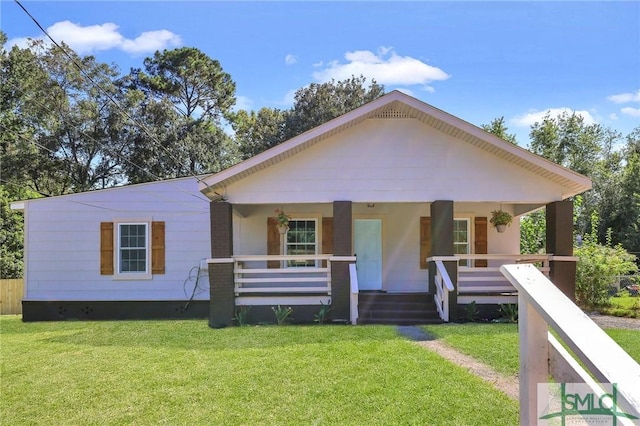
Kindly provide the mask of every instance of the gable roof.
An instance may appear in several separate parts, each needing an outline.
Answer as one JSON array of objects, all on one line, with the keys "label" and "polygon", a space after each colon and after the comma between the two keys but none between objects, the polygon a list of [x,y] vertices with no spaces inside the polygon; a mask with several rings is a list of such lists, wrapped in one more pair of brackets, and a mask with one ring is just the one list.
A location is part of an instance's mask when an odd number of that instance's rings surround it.
[{"label": "gable roof", "polygon": [[286,159],[328,138],[371,118],[410,118],[415,119],[442,132],[486,151],[498,157],[566,188],[565,196],[570,197],[591,189],[592,185],[589,178],[552,162],[525,149],[506,141],[467,122],[399,91],[392,91],[384,96],[310,130],[287,141],[216,174],[210,175],[200,181],[199,188],[206,195],[213,199],[219,198],[217,191],[235,182]]}]

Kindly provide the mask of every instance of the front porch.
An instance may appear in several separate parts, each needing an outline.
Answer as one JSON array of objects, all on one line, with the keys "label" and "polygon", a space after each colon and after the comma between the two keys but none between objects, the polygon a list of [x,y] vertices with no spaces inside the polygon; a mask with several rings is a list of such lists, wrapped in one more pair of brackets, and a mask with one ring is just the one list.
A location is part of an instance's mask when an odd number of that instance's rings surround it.
[{"label": "front porch", "polygon": [[[342,284],[332,282],[332,267],[348,265],[349,271],[348,285],[350,294],[348,316],[329,314],[329,319],[338,323],[365,324],[388,324],[403,325],[436,323],[465,319],[467,305],[474,302],[487,317],[497,317],[497,307],[502,304],[518,303],[518,292],[500,271],[500,266],[508,264],[533,264],[548,278],[551,271],[551,264],[555,262],[576,262],[576,258],[571,256],[537,255],[466,255],[431,257],[426,260],[435,266],[436,275],[433,280],[436,291],[426,292],[429,283],[425,282],[425,292],[393,292],[361,290],[358,281],[356,256],[336,256],[328,254],[307,256],[299,255],[242,255],[207,260],[210,265],[233,265],[234,312],[241,308],[252,307],[255,321],[269,314],[270,308],[280,305],[293,307],[295,321],[300,322],[312,322],[323,306],[331,306],[333,288]],[[455,276],[449,275],[445,262],[456,271]],[[304,267],[291,267],[296,264],[317,265]],[[267,268],[266,265],[278,263],[278,268]],[[458,266],[462,264],[484,266]]]},{"label": "front porch", "polygon": [[[515,225],[508,233],[489,232],[486,214],[497,205],[489,203],[455,203],[451,201],[434,201],[430,203],[404,203],[372,204],[337,201],[330,204],[306,204],[288,205],[286,210],[292,214],[290,229],[279,230],[273,218],[274,205],[235,206],[225,201],[213,201],[211,207],[212,257],[209,261],[210,301],[210,326],[230,325],[240,306],[254,306],[254,321],[273,321],[271,307],[281,305],[292,306],[297,322],[312,322],[322,305],[331,305],[331,317],[338,322],[359,322],[416,323],[431,321],[432,303],[439,307],[439,319],[446,321],[464,318],[465,305],[472,302],[485,307],[516,302],[515,291],[499,272],[499,266],[511,263],[537,263],[570,298],[573,293],[576,261],[572,257],[572,203],[565,201],[548,204],[547,248],[549,255],[527,256],[500,250],[519,246],[519,233]],[[382,293],[424,293],[430,300],[417,310],[409,303],[392,308],[392,300],[373,302],[371,296],[365,298],[365,306],[383,305],[374,309],[358,307],[362,291]]]}]

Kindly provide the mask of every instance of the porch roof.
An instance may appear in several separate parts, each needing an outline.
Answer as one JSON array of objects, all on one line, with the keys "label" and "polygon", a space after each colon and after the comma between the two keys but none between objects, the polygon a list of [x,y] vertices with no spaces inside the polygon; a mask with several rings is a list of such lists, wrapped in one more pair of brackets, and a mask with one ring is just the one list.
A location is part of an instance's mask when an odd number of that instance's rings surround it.
[{"label": "porch roof", "polygon": [[591,189],[592,185],[590,178],[556,164],[521,147],[510,143],[467,122],[399,91],[394,91],[363,106],[308,131],[249,159],[216,174],[209,175],[200,181],[199,186],[200,190],[211,199],[220,199],[220,190],[231,184],[280,162],[322,141],[371,118],[408,118],[415,119],[443,133],[474,146],[565,188],[562,195],[567,198]]}]

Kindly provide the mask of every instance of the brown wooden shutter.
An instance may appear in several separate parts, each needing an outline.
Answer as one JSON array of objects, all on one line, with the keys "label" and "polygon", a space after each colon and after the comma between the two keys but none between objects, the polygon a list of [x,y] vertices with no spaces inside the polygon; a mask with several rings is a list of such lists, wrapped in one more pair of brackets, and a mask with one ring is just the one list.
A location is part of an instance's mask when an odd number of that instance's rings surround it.
[{"label": "brown wooden shutter", "polygon": [[100,222],[100,275],[114,275],[114,224],[111,222]]},{"label": "brown wooden shutter", "polygon": [[151,243],[151,268],[152,274],[165,274],[165,222],[162,221],[152,222]]},{"label": "brown wooden shutter", "polygon": [[[475,235],[474,242],[474,254],[488,254],[488,224],[487,217],[475,217],[474,221]],[[487,260],[475,260],[475,267],[487,267]]]},{"label": "brown wooden shutter", "polygon": [[420,217],[420,269],[428,269],[428,263],[426,259],[431,256],[431,217]]},{"label": "brown wooden shutter", "polygon": [[[269,217],[267,220],[267,255],[280,255],[280,235],[277,226],[277,222],[275,218]],[[280,262],[278,261],[267,261],[267,268],[280,268]]]},{"label": "brown wooden shutter", "polygon": [[[333,254],[333,217],[323,217],[322,222],[322,254]],[[323,267],[326,267],[326,261],[322,261]]]}]

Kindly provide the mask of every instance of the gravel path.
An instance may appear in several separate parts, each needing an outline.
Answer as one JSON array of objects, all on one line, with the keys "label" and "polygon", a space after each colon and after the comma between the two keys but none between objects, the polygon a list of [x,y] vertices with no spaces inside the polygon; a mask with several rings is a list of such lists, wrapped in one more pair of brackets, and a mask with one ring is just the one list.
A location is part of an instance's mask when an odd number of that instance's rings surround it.
[{"label": "gravel path", "polygon": [[601,315],[597,313],[589,313],[589,317],[597,324],[602,328],[628,329],[635,330],[640,330],[640,318],[628,318],[609,316]]}]

